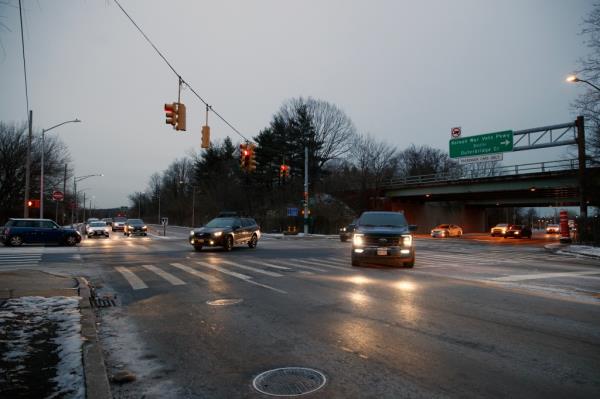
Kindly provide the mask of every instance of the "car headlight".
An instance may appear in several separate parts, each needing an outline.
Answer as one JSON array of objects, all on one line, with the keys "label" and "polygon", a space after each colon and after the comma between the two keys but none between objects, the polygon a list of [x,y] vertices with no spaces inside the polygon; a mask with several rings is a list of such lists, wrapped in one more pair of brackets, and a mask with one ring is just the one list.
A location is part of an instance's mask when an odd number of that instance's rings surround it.
[{"label": "car headlight", "polygon": [[145,224],[142,228],[143,230],[147,230],[147,226]]},{"label": "car headlight", "polygon": [[222,235],[222,231],[217,232],[213,233],[213,236],[216,237],[220,237]]},{"label": "car headlight", "polygon": [[359,233],[355,233],[353,236],[353,245],[357,246],[361,246],[364,245],[364,239],[363,241],[364,234]]},{"label": "car headlight", "polygon": [[193,236],[194,235],[194,231],[192,229],[190,232],[190,236]]},{"label": "car headlight", "polygon": [[405,246],[409,247],[412,246],[412,235],[402,235],[402,245]]},{"label": "car headlight", "polygon": [[345,232],[346,230],[346,228],[344,227],[340,229],[340,231]]}]

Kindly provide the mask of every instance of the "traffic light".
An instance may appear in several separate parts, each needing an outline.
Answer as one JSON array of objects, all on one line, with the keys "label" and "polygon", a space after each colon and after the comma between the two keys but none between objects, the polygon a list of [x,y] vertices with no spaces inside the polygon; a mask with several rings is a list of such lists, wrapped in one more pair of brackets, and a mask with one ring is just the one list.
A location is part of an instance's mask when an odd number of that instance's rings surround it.
[{"label": "traffic light", "polygon": [[170,104],[164,104],[164,108],[166,119],[166,124],[172,125],[175,130],[182,131],[186,131],[186,106],[182,103],[172,103]]},{"label": "traffic light", "polygon": [[255,150],[256,146],[253,144],[249,144],[249,154],[248,171],[251,172],[256,170],[256,166],[257,164],[256,159],[256,155]]},{"label": "traffic light", "polygon": [[249,145],[247,144],[240,144],[240,165],[241,169],[246,170],[248,169],[249,161],[249,148],[248,150]]},{"label": "traffic light", "polygon": [[177,121],[177,103],[172,103],[170,104],[164,104],[164,108],[166,119],[166,124],[170,124],[172,125],[174,129],[176,129]]},{"label": "traffic light", "polygon": [[201,148],[209,148],[210,142],[210,127],[208,126],[203,126],[202,129]]},{"label": "traffic light", "polygon": [[30,208],[33,207],[33,202],[32,200],[28,200],[27,202],[27,206]]},{"label": "traffic light", "polygon": [[290,167],[288,165],[282,164],[280,167],[280,177],[284,178],[289,176]]},{"label": "traffic light", "polygon": [[40,208],[40,201],[39,199],[35,199],[33,200],[28,200],[27,203],[28,208]]},{"label": "traffic light", "polygon": [[183,103],[179,103],[178,102],[176,114],[177,112],[177,119],[176,130],[181,131],[186,131],[186,108],[184,104]]}]

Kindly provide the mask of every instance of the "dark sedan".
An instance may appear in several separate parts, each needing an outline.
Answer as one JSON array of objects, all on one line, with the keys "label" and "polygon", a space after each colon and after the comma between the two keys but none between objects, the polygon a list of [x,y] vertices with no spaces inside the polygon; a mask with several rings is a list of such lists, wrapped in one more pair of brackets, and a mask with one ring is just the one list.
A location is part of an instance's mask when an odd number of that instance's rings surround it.
[{"label": "dark sedan", "polygon": [[413,267],[415,260],[415,250],[413,238],[411,231],[416,230],[416,226],[409,226],[403,213],[395,212],[370,211],[362,214],[357,222],[353,237],[353,243],[351,255],[352,266],[359,266],[364,263],[393,266],[402,266]]},{"label": "dark sedan", "polygon": [[130,236],[135,234],[139,234],[145,236],[147,235],[147,227],[144,222],[140,219],[128,219],[124,225],[124,236]]},{"label": "dark sedan", "polygon": [[356,221],[354,221],[345,227],[340,228],[339,234],[341,242],[345,242],[352,238],[354,230],[355,230]]},{"label": "dark sedan", "polygon": [[200,251],[204,246],[213,247],[221,247],[226,251],[231,251],[236,244],[246,244],[251,248],[256,248],[260,235],[260,228],[254,219],[234,216],[236,217],[218,217],[213,219],[202,227],[191,231],[189,241],[196,251]]},{"label": "dark sedan", "polygon": [[528,226],[520,225],[511,225],[506,232],[504,237],[506,238],[510,237],[517,238],[522,238],[526,237],[530,239],[532,238],[532,230]]}]

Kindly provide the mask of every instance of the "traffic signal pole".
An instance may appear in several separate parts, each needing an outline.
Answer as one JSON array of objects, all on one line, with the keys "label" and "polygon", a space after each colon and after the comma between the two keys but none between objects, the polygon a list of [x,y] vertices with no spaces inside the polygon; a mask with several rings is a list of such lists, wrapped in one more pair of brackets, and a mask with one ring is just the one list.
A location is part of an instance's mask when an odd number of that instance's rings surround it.
[{"label": "traffic signal pole", "polygon": [[305,145],[305,167],[304,190],[304,235],[308,234],[308,186],[309,182],[308,177],[308,147],[309,146]]},{"label": "traffic signal pole", "polygon": [[585,177],[586,169],[586,160],[585,141],[584,118],[583,116],[578,116],[575,123],[577,128],[578,161],[578,174],[579,180],[580,202],[580,217],[587,218],[587,209],[586,186],[586,181]]},{"label": "traffic signal pole", "polygon": [[30,180],[31,158],[32,131],[32,109],[29,112],[29,120],[28,129],[29,127],[28,140],[26,162],[25,190],[25,197],[23,202],[24,204],[24,218],[29,218],[29,211],[28,202],[30,194]]}]

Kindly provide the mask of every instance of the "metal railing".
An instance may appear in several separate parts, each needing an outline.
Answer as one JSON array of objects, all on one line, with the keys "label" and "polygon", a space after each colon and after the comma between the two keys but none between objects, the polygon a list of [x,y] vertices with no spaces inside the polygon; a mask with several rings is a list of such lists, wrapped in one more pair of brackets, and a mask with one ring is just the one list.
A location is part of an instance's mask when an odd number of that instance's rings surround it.
[{"label": "metal railing", "polygon": [[[491,166],[487,168],[476,169],[463,166],[449,172],[423,175],[391,178],[383,183],[382,188],[393,188],[399,186],[403,186],[457,181],[465,179],[474,179],[504,176],[512,176],[535,173],[541,173],[570,170],[577,170],[579,165],[578,159],[570,159],[568,160],[562,160],[542,162],[505,166]],[[589,159],[586,166],[597,165],[599,160]]]}]

